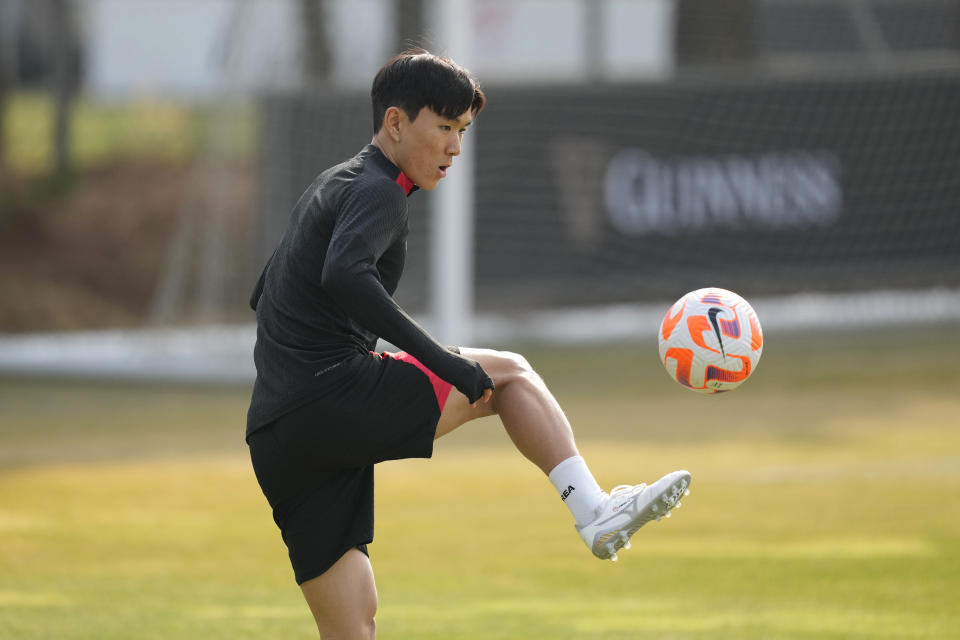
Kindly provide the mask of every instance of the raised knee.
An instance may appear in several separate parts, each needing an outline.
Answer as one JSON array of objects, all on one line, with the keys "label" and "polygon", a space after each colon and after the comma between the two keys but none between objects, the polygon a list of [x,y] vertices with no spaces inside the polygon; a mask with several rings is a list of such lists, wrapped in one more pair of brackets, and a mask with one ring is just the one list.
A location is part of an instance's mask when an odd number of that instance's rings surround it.
[{"label": "raised knee", "polygon": [[536,374],[532,367],[525,357],[517,353],[506,351],[498,353],[506,364],[504,377],[508,380],[521,377],[528,377]]},{"label": "raised knee", "polygon": [[525,373],[533,372],[533,368],[525,357],[519,353],[509,352],[504,352],[505,356],[510,360],[518,371]]},{"label": "raised knee", "polygon": [[[497,389],[502,390],[509,388],[538,388],[543,386],[543,380],[523,355],[505,351],[499,352],[500,362],[494,379]],[[498,395],[495,391],[494,400]]]}]

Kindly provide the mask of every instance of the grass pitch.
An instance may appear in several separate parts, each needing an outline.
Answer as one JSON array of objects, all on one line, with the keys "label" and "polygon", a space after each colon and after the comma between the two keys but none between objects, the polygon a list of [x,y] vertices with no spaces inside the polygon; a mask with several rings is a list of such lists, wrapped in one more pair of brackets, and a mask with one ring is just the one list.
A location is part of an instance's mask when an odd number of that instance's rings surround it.
[{"label": "grass pitch", "polygon": [[[738,392],[712,397],[697,396],[667,379],[648,344],[620,349],[526,352],[567,410],[587,458],[603,486],[649,480],[680,466],[693,472],[692,494],[669,521],[647,525],[616,564],[597,561],[587,552],[547,480],[516,454],[494,418],[469,425],[438,442],[434,459],[381,464],[377,477],[377,536],[371,550],[380,590],[379,637],[431,639],[856,638],[960,638],[960,373],[956,370],[960,345],[951,328],[800,339],[770,336],[759,370]],[[314,637],[313,623],[292,578],[282,543],[253,477],[242,440],[247,391],[0,380],[0,638],[32,639],[189,638],[217,639]]]}]

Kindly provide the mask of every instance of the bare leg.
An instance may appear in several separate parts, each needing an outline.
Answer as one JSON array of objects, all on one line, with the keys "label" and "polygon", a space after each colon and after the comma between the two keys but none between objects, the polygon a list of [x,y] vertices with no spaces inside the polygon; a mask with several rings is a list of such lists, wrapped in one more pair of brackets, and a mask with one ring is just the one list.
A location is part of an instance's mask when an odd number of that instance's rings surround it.
[{"label": "bare leg", "polygon": [[[524,358],[512,353],[478,349],[461,349],[463,355],[479,362],[495,382],[496,388],[489,402],[471,406],[464,395],[453,388],[438,423],[436,438],[445,435],[463,423],[476,418],[498,414],[507,432],[519,451],[547,474],[560,462],[578,454],[570,424],[559,405],[539,375],[535,373]],[[333,567],[320,576],[304,583],[301,587],[324,640],[370,640],[375,636],[374,616],[377,606],[377,594],[369,558],[354,548],[345,554]]]},{"label": "bare leg", "polygon": [[377,608],[377,595],[372,568],[367,556],[357,549],[351,549],[325,573],[302,584],[301,589],[315,618],[322,640],[372,640],[375,636],[374,616]]},{"label": "bare leg", "polygon": [[559,462],[578,454],[570,424],[558,403],[543,381],[523,357],[513,353],[481,349],[465,349],[460,350],[464,356],[479,362],[494,381],[495,389],[490,401],[473,407],[462,393],[453,388],[438,423],[436,437],[441,437],[467,421],[481,417],[498,414],[507,432],[519,451],[547,475]]}]

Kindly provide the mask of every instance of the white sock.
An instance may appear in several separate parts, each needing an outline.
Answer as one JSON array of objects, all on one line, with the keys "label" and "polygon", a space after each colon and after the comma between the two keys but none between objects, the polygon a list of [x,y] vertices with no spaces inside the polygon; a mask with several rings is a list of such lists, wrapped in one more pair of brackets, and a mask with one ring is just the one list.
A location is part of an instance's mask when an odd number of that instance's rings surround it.
[{"label": "white sock", "polygon": [[559,463],[548,475],[550,481],[554,485],[564,502],[571,512],[578,525],[584,525],[594,520],[599,507],[608,496],[599,486],[588,468],[584,459],[580,456],[573,456]]}]

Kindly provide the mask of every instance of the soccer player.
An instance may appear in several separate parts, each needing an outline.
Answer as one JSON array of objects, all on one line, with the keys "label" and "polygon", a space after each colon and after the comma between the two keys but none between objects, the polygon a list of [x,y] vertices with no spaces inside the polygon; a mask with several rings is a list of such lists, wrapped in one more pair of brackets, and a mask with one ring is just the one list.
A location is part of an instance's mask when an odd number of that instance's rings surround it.
[{"label": "soccer player", "polygon": [[[377,594],[366,545],[373,540],[374,464],[386,460],[432,456],[433,440],[476,418],[497,414],[518,450],[546,474],[575,520],[577,530],[594,556],[612,560],[640,526],[677,506],[691,479],[686,471],[674,471],[652,485],[619,486],[609,494],[601,489],[578,452],[568,420],[541,378],[521,355],[491,350],[441,346],[391,299],[403,271],[408,224],[406,198],[418,189],[433,190],[455,163],[469,125],[485,106],[486,97],[469,72],[448,59],[420,50],[402,53],[380,69],[371,85],[374,139],[353,158],[321,173],[295,204],[286,231],[260,277],[251,300],[259,325],[254,353],[257,375],[248,413],[247,439],[255,472],[288,549],[294,573],[324,639],[374,638]],[[377,338],[383,338],[404,351],[374,353]]]}]

